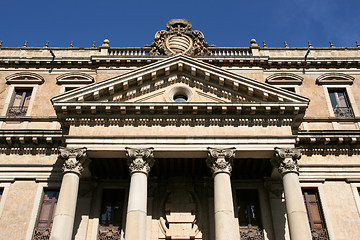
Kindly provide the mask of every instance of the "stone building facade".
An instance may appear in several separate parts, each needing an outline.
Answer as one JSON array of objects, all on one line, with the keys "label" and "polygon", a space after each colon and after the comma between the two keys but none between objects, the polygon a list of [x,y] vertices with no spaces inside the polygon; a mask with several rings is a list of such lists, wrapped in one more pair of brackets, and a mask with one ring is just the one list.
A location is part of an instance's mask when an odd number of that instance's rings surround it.
[{"label": "stone building facade", "polygon": [[276,48],[261,46],[252,38],[248,47],[217,47],[206,43],[202,32],[193,30],[190,21],[175,18],[167,23],[167,30],[157,31],[153,44],[143,47],[112,47],[108,39],[99,47],[84,48],[70,47],[65,48],[41,47],[0,47],[0,239],[100,240],[104,239],[149,240],[246,240],[319,239],[344,240],[360,238],[360,130],[360,47],[314,47],[294,48],[290,47]]}]

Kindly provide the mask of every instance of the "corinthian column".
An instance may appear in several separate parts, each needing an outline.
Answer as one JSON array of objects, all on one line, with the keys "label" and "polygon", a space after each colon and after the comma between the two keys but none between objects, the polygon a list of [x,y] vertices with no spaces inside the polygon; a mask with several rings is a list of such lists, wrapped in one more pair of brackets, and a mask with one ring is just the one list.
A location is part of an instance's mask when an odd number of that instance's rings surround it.
[{"label": "corinthian column", "polygon": [[299,176],[299,172],[298,161],[301,157],[301,150],[294,148],[275,148],[275,158],[272,162],[275,167],[277,167],[282,176],[284,190],[287,215],[291,240],[311,240],[312,238],[310,227],[301,189],[298,174]]},{"label": "corinthian column", "polygon": [[213,174],[214,182],[214,207],[215,229],[215,240],[224,240],[237,239],[237,235],[235,225],[232,190],[230,178],[231,173],[232,169],[232,161],[235,152],[235,148],[220,149],[214,148],[208,148],[208,154],[207,163],[208,167],[210,167]]},{"label": "corinthian column", "polygon": [[147,205],[147,180],[148,174],[150,170],[154,163],[153,154],[153,148],[137,149],[130,148],[126,148],[126,151],[131,178],[130,183],[128,205],[126,221],[125,240],[146,240],[146,227]]},{"label": "corinthian column", "polygon": [[71,240],[72,238],[73,227],[75,214],[77,199],[79,184],[79,180],[81,173],[83,170],[83,163],[85,159],[86,153],[86,148],[77,148],[79,149],[59,147],[60,157],[65,160],[63,167],[63,177],[61,186],[57,205],[52,228],[51,233],[50,240]]}]

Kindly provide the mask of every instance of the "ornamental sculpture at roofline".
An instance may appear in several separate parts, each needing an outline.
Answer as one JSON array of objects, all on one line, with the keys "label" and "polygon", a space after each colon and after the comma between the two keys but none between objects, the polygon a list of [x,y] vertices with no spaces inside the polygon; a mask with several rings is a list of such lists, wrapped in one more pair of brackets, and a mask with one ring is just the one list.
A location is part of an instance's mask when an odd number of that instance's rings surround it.
[{"label": "ornamental sculpture at roofline", "polygon": [[204,37],[203,33],[197,30],[191,31],[192,24],[188,20],[184,19],[171,19],[167,24],[167,31],[163,30],[159,31],[155,34],[155,39],[151,46],[152,48],[149,54],[157,56],[158,55],[174,55],[180,53],[185,54],[191,56],[204,56],[211,55],[211,53],[208,49],[209,44],[204,41]]}]

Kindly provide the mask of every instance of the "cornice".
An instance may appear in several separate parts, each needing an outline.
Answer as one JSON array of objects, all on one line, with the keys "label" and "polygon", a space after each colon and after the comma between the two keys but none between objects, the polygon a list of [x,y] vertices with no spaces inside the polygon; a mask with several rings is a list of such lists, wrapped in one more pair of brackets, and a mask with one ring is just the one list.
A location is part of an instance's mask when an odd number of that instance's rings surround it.
[{"label": "cornice", "polygon": [[303,148],[304,154],[309,155],[337,155],[341,154],[348,155],[360,154],[360,131],[352,130],[320,130],[318,131],[299,131],[297,137],[297,146]]},{"label": "cornice", "polygon": [[7,154],[57,154],[57,147],[63,145],[64,141],[63,134],[61,130],[0,130],[0,153]]}]

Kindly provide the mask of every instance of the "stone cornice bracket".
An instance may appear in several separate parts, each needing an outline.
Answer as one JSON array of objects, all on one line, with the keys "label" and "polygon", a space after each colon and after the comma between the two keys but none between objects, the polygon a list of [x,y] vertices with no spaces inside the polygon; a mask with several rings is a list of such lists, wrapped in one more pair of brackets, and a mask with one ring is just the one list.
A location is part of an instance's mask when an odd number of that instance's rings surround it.
[{"label": "stone cornice bracket", "polygon": [[208,157],[206,161],[206,162],[208,166],[211,170],[214,176],[218,173],[222,173],[220,172],[231,174],[232,169],[232,165],[233,159],[235,155],[235,148],[212,148],[208,147]]},{"label": "stone cornice bracket", "polygon": [[153,148],[130,148],[126,147],[126,155],[128,159],[128,163],[129,167],[130,175],[136,172],[142,172],[146,174],[147,176],[149,173],[151,168],[154,164]]},{"label": "stone cornice bracket", "polygon": [[81,174],[84,169],[84,162],[86,159],[86,152],[87,148],[71,148],[59,147],[58,149],[60,153],[60,157],[65,160],[65,161],[62,168],[64,173],[71,172],[81,175]]},{"label": "stone cornice bracket", "polygon": [[298,161],[301,157],[302,156],[301,149],[295,148],[277,148],[277,147],[273,150],[275,150],[275,158],[271,160],[274,167],[278,168],[279,173],[283,175],[290,172],[294,172],[298,174],[299,174],[299,170]]}]

